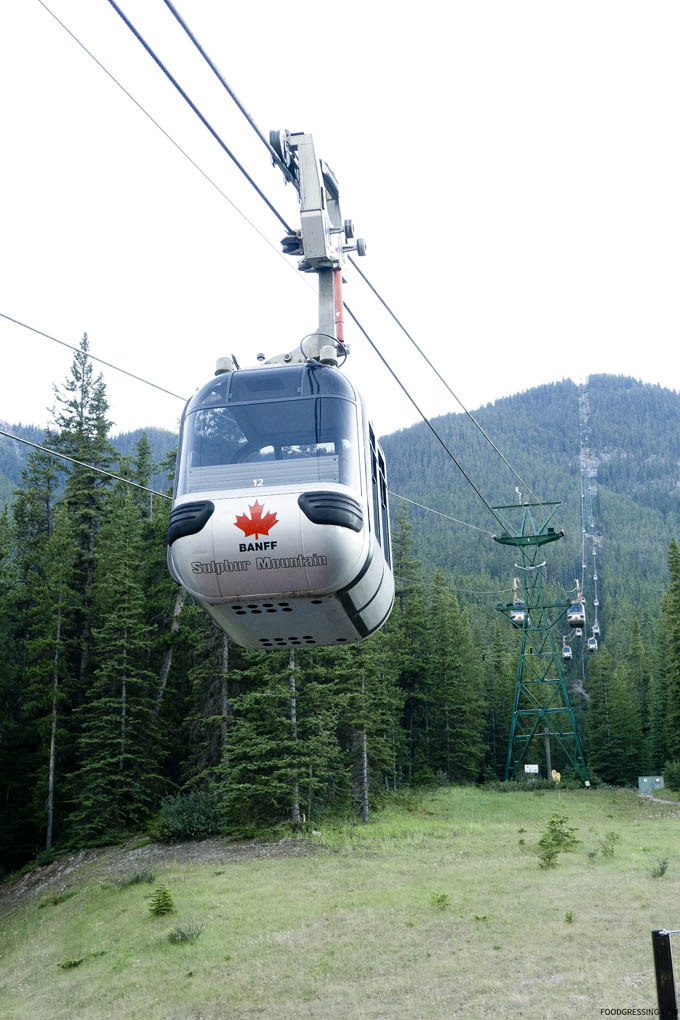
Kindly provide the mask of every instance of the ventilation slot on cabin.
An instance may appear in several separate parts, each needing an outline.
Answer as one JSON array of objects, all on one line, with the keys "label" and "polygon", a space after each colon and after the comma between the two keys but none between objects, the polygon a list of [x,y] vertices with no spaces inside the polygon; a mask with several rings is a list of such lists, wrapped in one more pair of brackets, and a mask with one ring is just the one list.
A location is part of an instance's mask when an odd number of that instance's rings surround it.
[{"label": "ventilation slot on cabin", "polygon": [[300,637],[296,636],[291,636],[287,638],[283,638],[279,637],[270,639],[268,638],[259,638],[260,644],[264,647],[273,647],[300,646],[306,645],[307,646],[316,645],[316,639],[309,635]]},{"label": "ventilation slot on cabin", "polygon": [[261,614],[264,612],[271,614],[281,612],[292,612],[293,610],[289,602],[280,602],[276,604],[269,602],[264,603],[240,603],[231,605],[231,609],[236,615]]}]

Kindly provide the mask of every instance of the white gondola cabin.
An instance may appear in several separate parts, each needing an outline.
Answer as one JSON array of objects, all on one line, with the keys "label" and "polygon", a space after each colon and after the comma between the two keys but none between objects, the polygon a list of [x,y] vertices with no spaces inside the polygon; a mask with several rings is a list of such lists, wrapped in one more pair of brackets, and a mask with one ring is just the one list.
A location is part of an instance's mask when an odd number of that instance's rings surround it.
[{"label": "white gondola cabin", "polygon": [[585,607],[579,600],[570,605],[567,611],[566,617],[568,625],[574,627],[579,628],[585,626]]},{"label": "white gondola cabin", "polygon": [[174,495],[168,533],[168,562],[171,573],[234,641],[249,648],[272,649],[288,646],[337,645],[362,640],[380,627],[389,615],[394,600],[385,462],[359,395],[337,368],[311,361],[302,364],[223,372],[207,384],[187,403],[182,421]]},{"label": "white gondola cabin", "polygon": [[598,645],[596,637],[590,637],[587,641],[588,652],[592,653],[598,650]]},{"label": "white gondola cabin", "polygon": [[520,600],[515,600],[511,605],[509,611],[509,617],[513,625],[518,628],[522,628],[524,626],[526,615],[526,607],[524,602]]}]

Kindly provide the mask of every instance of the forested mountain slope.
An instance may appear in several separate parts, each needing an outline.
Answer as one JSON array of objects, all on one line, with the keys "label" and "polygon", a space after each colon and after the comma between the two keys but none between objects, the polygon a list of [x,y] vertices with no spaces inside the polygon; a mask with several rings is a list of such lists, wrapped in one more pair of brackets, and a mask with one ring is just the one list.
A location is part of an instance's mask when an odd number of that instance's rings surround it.
[{"label": "forested mountain slope", "polygon": [[[517,486],[524,500],[562,501],[555,522],[565,530],[565,539],[549,548],[547,575],[565,588],[572,587],[581,565],[581,489],[578,393],[585,393],[589,410],[586,436],[594,473],[596,531],[600,537],[602,616],[611,620],[656,609],[668,582],[666,559],[669,543],[680,531],[680,394],[620,376],[593,375],[582,388],[569,380],[542,386],[482,407],[473,414],[526,484],[520,483],[465,413],[442,416],[433,422],[458,461],[490,504],[515,503]],[[390,487],[394,492],[495,533],[499,525],[423,423],[382,438],[390,473]],[[424,564],[445,568],[459,587],[483,589],[482,578],[507,587],[513,574],[513,554],[483,534],[410,506],[415,548]]]}]

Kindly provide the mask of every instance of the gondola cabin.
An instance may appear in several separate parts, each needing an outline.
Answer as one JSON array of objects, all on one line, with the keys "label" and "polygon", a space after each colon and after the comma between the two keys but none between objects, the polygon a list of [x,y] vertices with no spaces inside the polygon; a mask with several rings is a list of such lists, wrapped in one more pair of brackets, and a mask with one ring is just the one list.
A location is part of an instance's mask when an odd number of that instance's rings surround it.
[{"label": "gondola cabin", "polygon": [[570,646],[565,643],[562,648],[562,659],[565,661],[572,661],[572,650]]},{"label": "gondola cabin", "polygon": [[582,629],[580,628],[576,628],[574,632],[574,636],[580,638],[582,637]]},{"label": "gondola cabin", "polygon": [[599,636],[600,632],[599,624],[595,623],[592,628],[592,633],[595,637]]},{"label": "gondola cabin", "polygon": [[274,649],[289,646],[339,645],[363,640],[387,620],[394,598],[385,460],[359,395],[338,368],[308,360],[304,363],[222,372],[200,389],[188,403],[183,414],[173,500],[168,532],[168,561],[170,572],[235,642],[249,648]]},{"label": "gondola cabin", "polygon": [[587,640],[587,644],[588,652],[591,653],[597,651],[598,647],[597,639],[594,637],[592,637]]},{"label": "gondola cabin", "polygon": [[508,614],[512,624],[517,628],[521,628],[524,626],[526,615],[526,610],[525,603],[520,600],[515,600],[511,605]]},{"label": "gondola cabin", "polygon": [[566,617],[568,625],[574,627],[583,627],[585,624],[585,609],[583,605],[579,600],[570,605],[567,611]]}]

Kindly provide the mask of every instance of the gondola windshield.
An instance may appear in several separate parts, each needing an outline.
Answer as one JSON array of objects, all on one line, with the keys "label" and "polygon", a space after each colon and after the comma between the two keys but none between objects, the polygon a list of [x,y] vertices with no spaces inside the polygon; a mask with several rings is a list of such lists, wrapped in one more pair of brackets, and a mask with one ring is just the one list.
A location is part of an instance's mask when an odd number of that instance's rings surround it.
[{"label": "gondola windshield", "polygon": [[[358,489],[358,436],[356,403],[340,395],[308,396],[285,396],[281,399],[272,399],[275,381],[260,377],[274,375],[266,370],[241,374],[251,379],[235,378],[229,395],[223,380],[192,400],[184,424],[182,446],[182,471],[178,480],[178,494],[296,484],[313,485],[319,482],[332,482]],[[278,370],[278,378],[289,373],[300,382],[300,370]],[[320,372],[314,372],[312,377],[318,386]]]}]

